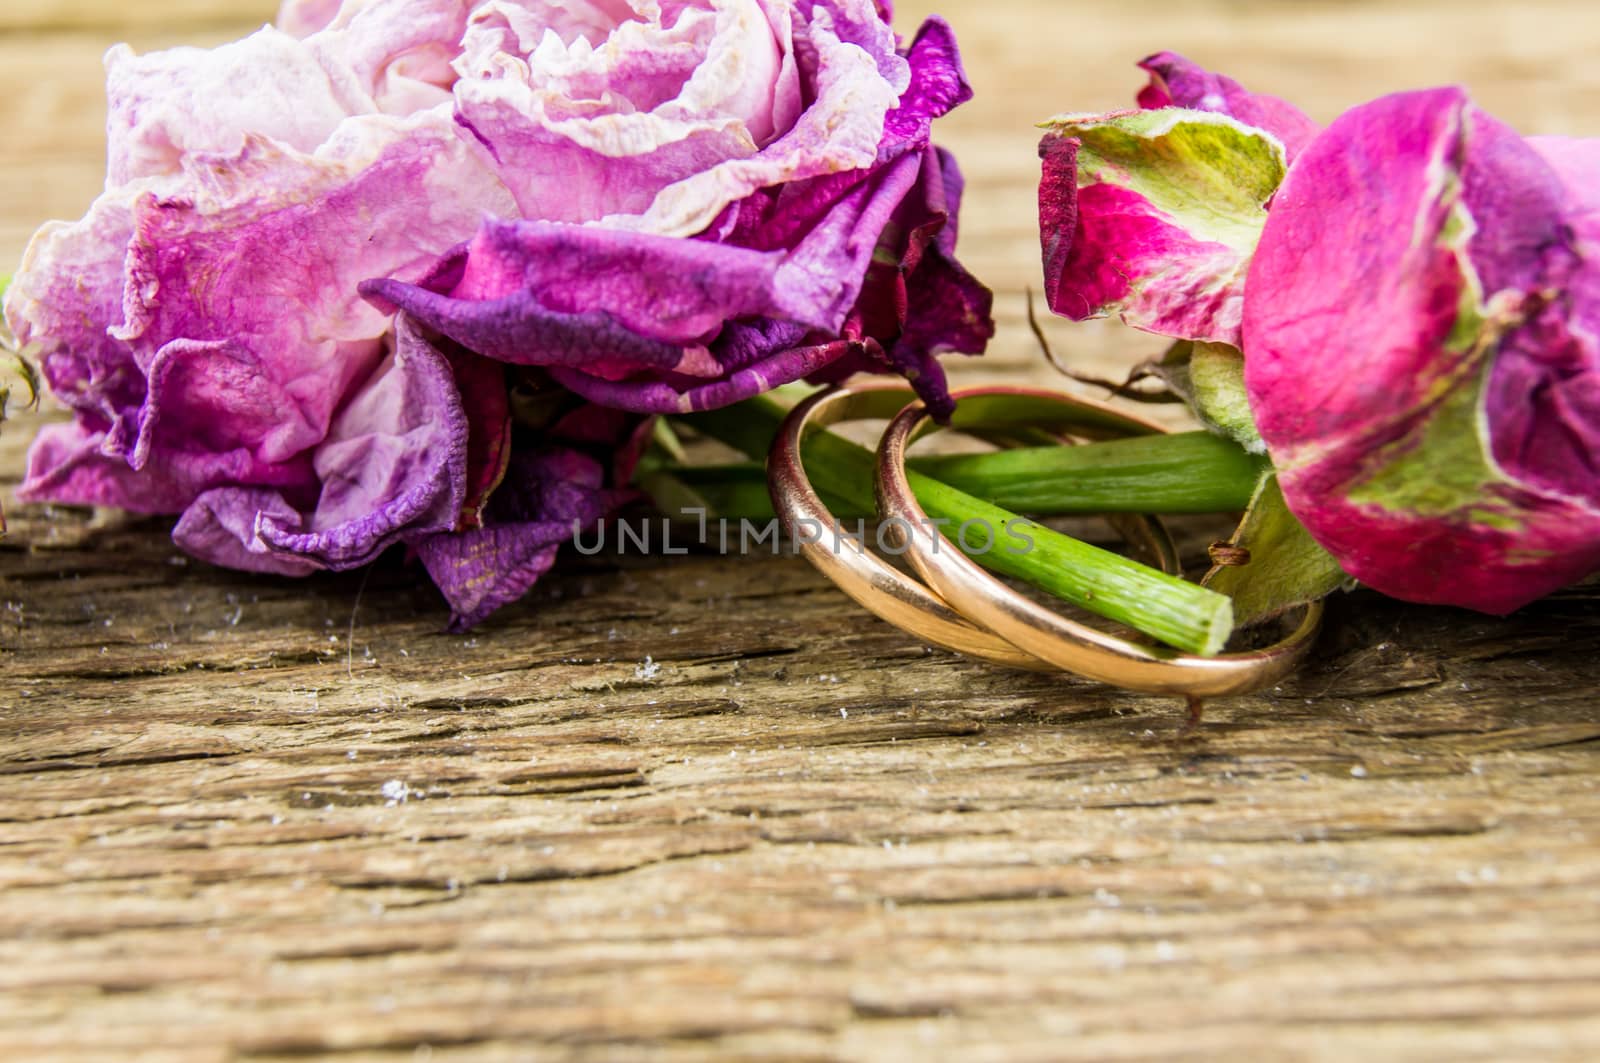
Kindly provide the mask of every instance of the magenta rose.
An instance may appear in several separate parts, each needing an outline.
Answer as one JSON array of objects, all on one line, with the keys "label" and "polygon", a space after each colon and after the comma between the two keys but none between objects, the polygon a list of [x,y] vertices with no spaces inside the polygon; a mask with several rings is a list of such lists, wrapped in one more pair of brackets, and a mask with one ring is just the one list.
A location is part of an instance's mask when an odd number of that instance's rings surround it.
[{"label": "magenta rose", "polygon": [[[1137,112],[1060,116],[1044,144],[1040,200],[1047,287],[1054,309],[1075,318],[1115,314],[1141,329],[1196,342],[1210,365],[1242,357],[1242,390],[1232,433],[1269,451],[1290,510],[1349,574],[1395,597],[1504,613],[1600,569],[1600,196],[1600,141],[1521,137],[1451,88],[1393,95],[1353,109],[1324,130],[1286,104],[1165,53],[1143,63],[1152,76]],[[1226,401],[1202,413],[1228,428]]]},{"label": "magenta rose", "polygon": [[[6,318],[76,419],[45,430],[32,451],[22,498],[181,515],[174,538],[187,551],[225,566],[291,574],[361,565],[395,542],[414,546],[466,621],[522,593],[553,556],[550,522],[587,519],[622,500],[631,456],[648,412],[715,406],[800,377],[863,368],[900,368],[937,404],[944,396],[935,353],[980,350],[989,332],[988,296],[953,259],[959,174],[928,141],[928,123],[968,95],[948,28],[935,21],[902,53],[881,7],[868,1],[647,0],[290,0],[275,26],[218,49],[108,55],[108,188],[81,222],[49,224],[35,238],[5,302]],[[560,413],[513,425],[507,382],[567,398],[539,405]],[[585,399],[633,412],[584,414]]]},{"label": "magenta rose", "polygon": [[1503,613],[1600,570],[1600,194],[1600,141],[1524,138],[1474,107],[1459,88],[1387,96],[1344,114],[1298,157],[1272,204],[1246,283],[1243,338],[1249,399],[1294,513],[1352,576],[1397,596]]}]

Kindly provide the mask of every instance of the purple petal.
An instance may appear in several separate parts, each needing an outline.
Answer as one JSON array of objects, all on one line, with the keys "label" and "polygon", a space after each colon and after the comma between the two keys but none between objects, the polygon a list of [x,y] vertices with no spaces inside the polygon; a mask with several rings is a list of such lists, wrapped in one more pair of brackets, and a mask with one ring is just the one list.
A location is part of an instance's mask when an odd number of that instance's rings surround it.
[{"label": "purple petal", "polygon": [[173,535],[185,550],[216,563],[277,571],[311,568],[345,569],[367,564],[393,543],[455,528],[465,502],[469,429],[449,361],[401,318],[394,350],[340,411],[323,442],[315,448],[312,463],[322,492],[308,512],[297,508],[279,494],[256,488],[227,486],[206,493],[185,514]]},{"label": "purple petal", "polygon": [[1589,275],[1589,291],[1580,293],[1577,282],[1555,301],[1532,312],[1531,317],[1501,340],[1489,380],[1485,410],[1495,462],[1511,477],[1542,492],[1582,501],[1600,510],[1600,328],[1600,291],[1596,291],[1592,275],[1600,266],[1600,245],[1588,246],[1583,268]]},{"label": "purple petal", "polygon": [[451,631],[467,630],[501,607],[523,596],[552,567],[561,545],[572,540],[575,526],[584,530],[636,496],[631,492],[606,489],[604,467],[591,456],[561,446],[516,453],[504,483],[491,501],[483,527],[469,532],[433,535],[416,542],[416,549],[433,580],[452,607]]},{"label": "purple petal", "polygon": [[562,313],[546,309],[532,291],[519,291],[492,299],[466,299],[431,291],[424,287],[386,278],[361,282],[359,292],[385,310],[401,310],[477,353],[511,364],[604,368],[619,371],[642,368],[673,368],[684,358],[683,345],[640,336],[601,312]]},{"label": "purple petal", "polygon": [[262,523],[291,524],[304,520],[303,514],[276,492],[266,489],[231,486],[218,488],[201,493],[184,511],[173,531],[173,542],[190,555],[220,566],[238,570],[289,576],[307,576],[325,566],[310,558],[268,550],[257,534]]},{"label": "purple petal", "polygon": [[460,396],[469,431],[464,499],[458,525],[460,529],[478,527],[489,498],[502,481],[508,467],[512,446],[512,420],[504,366],[443,340],[440,347],[450,366],[456,389]]},{"label": "purple petal", "polygon": [[196,486],[231,483],[314,488],[315,482],[297,459],[321,441],[326,429],[303,418],[299,399],[250,347],[237,341],[176,339],[162,346],[149,366],[147,400],[140,413],[138,436],[126,462],[138,471],[150,465],[153,454],[165,475]]},{"label": "purple petal", "polygon": [[[679,345],[705,343],[726,321],[741,317],[772,317],[836,331],[854,301],[878,235],[917,176],[918,159],[900,159],[835,203],[814,228],[790,251],[766,252],[708,242],[543,222],[487,223],[469,249],[465,270],[454,297],[490,304],[522,292],[535,297],[542,314],[568,319],[601,313],[637,336]],[[445,320],[431,321],[421,301],[412,306],[403,287],[391,284],[371,289],[449,334]],[[542,365],[537,354],[527,357],[529,363]]]},{"label": "purple petal", "polygon": [[568,369],[553,368],[550,375],[562,385],[596,403],[639,412],[668,414],[685,413],[722,407],[812,375],[849,352],[853,341],[839,340],[821,344],[785,348],[714,381],[698,384],[648,379],[611,381]]},{"label": "purple petal", "polygon": [[180,512],[194,496],[188,484],[171,480],[158,468],[136,473],[116,450],[106,431],[94,427],[92,416],[81,416],[73,423],[44,425],[30,446],[26,476],[15,493],[22,502],[50,502],[68,505],[115,507],[138,513],[167,514]]},{"label": "purple petal", "polygon": [[[994,334],[991,292],[962,267],[955,257],[955,225],[964,182],[952,156],[935,148],[922,152],[922,167],[917,188],[903,201],[875,257],[860,303],[866,333],[880,342],[869,349],[881,353],[881,366],[906,377],[935,416],[945,420],[953,409],[944,373],[936,357],[944,351],[981,354]],[[904,243],[890,243],[894,235]]]},{"label": "purple petal", "polygon": [[901,150],[919,149],[928,146],[932,122],[972,98],[973,91],[965,73],[954,32],[944,19],[934,15],[924,22],[905,54],[910,70],[910,84],[886,119],[883,139],[879,149],[880,162]]},{"label": "purple petal", "polygon": [[1527,143],[1551,169],[1548,177],[1529,173],[1533,168],[1524,160],[1513,180],[1522,187],[1537,186],[1548,191],[1550,178],[1559,183],[1559,191],[1549,194],[1560,206],[1563,229],[1552,233],[1547,214],[1542,225],[1530,225],[1516,215],[1505,219],[1508,226],[1537,238],[1522,259],[1549,265],[1550,275],[1542,288],[1560,290],[1558,295],[1531,315],[1530,321],[1507,336],[1495,361],[1487,408],[1496,459],[1513,477],[1554,493],[1597,501],[1600,481],[1600,139],[1530,138]]},{"label": "purple petal", "polygon": [[[380,280],[362,286],[368,296],[404,309],[432,327],[480,353],[518,363],[550,366],[576,393],[643,412],[701,408],[708,402],[728,402],[807,375],[844,348],[812,343],[789,354],[776,354],[766,342],[753,349],[738,323],[765,318],[799,327],[784,330],[791,345],[810,328],[836,335],[858,297],[879,238],[921,173],[922,157],[906,154],[854,186],[792,250],[759,251],[713,243],[542,222],[488,223],[469,247],[454,291],[446,297],[416,285]],[[641,370],[670,376],[639,380]],[[727,379],[700,383],[705,377],[726,375]]]},{"label": "purple petal", "polygon": [[456,634],[470,630],[501,608],[522,598],[554,565],[562,545],[572,540],[574,533],[571,521],[531,521],[518,524],[486,526],[463,533],[437,535],[420,541],[414,546],[430,577],[452,609],[448,630]]}]

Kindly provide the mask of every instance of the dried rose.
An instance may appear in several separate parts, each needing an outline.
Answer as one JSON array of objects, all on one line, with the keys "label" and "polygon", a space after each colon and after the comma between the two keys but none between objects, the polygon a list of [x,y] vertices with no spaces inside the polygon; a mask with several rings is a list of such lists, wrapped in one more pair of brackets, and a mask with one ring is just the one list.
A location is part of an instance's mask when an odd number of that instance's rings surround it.
[{"label": "dried rose", "polygon": [[1389,96],[1347,112],[1308,147],[1276,194],[1246,285],[1244,339],[1246,381],[1252,406],[1293,512],[1352,576],[1397,597],[1505,613],[1600,569],[1600,195],[1600,141],[1526,140],[1474,107],[1458,88]]},{"label": "dried rose", "polygon": [[1153,78],[1139,100],[1160,110],[1056,119],[1045,142],[1041,213],[1047,277],[1056,310],[1078,318],[1116,312],[1133,325],[1184,340],[1226,365],[1228,344],[1240,347],[1253,426],[1225,423],[1215,402],[1201,413],[1239,439],[1258,431],[1274,462],[1287,506],[1346,572],[1394,597],[1505,612],[1600,569],[1600,198],[1600,141],[1524,139],[1477,110],[1454,88],[1398,95],[1356,108],[1323,132],[1293,108],[1165,53],[1145,62]]},{"label": "dried rose", "polygon": [[[81,222],[44,227],[6,298],[6,317],[77,419],[43,432],[32,453],[23,498],[182,514],[174,536],[183,549],[223,565],[290,574],[360,565],[396,541],[418,547],[488,520],[528,524],[533,503],[496,505],[490,494],[519,480],[512,449],[555,447],[561,433],[512,440],[503,367],[361,297],[362,281],[442,285],[457,260],[477,279],[506,277],[467,252],[508,233],[560,233],[552,247],[598,246],[617,285],[646,283],[623,270],[679,271],[685,249],[741,247],[770,267],[745,279],[742,298],[700,305],[694,333],[667,303],[619,306],[609,285],[564,292],[554,334],[568,344],[557,358],[520,355],[601,400],[652,410],[655,386],[693,392],[702,407],[829,367],[894,364],[920,374],[937,397],[936,349],[979,349],[987,335],[987,294],[953,262],[955,168],[927,145],[927,122],[966,94],[948,30],[934,22],[906,58],[897,52],[884,7],[862,0],[820,2],[598,0],[289,0],[276,27],[218,49],[109,54],[108,189]],[[509,600],[531,583],[530,566],[510,559],[490,599]],[[952,291],[961,296],[944,331],[908,315]],[[570,481],[614,503],[620,462]],[[611,337],[643,360],[618,359]],[[634,438],[636,415],[612,442]],[[788,290],[803,275],[813,298]]]}]

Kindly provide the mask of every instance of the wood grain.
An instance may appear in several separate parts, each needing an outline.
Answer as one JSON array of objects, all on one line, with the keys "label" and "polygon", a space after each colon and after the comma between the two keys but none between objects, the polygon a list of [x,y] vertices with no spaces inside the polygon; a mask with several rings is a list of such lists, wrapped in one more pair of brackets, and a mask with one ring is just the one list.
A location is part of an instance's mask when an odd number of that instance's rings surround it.
[{"label": "wood grain", "polygon": [[[1338,602],[1314,664],[1275,691],[1216,704],[1202,732],[1181,737],[1178,706],[1073,680],[1002,673],[927,649],[864,616],[802,562],[786,557],[572,558],[532,596],[466,639],[440,634],[444,610],[422,576],[393,557],[369,573],[292,582],[215,571],[176,555],[163,522],[8,505],[14,532],[0,550],[0,1058],[20,1060],[676,1060],[1591,1059],[1600,1053],[1600,621],[1594,588],[1570,590],[1504,621],[1353,596]],[[1317,117],[1389,88],[1457,79],[1522,129],[1600,134],[1594,66],[1600,28],[1585,4],[987,3],[951,0],[979,97],[944,126],[970,177],[963,256],[1000,291],[1002,331],[993,356],[962,367],[968,378],[1044,379],[1021,318],[1022,292],[1037,276],[1031,122],[1054,111],[1120,106],[1138,82],[1132,61],[1167,46],[1306,104]],[[0,14],[0,131],[12,148],[0,185],[0,255],[12,260],[41,219],[79,215],[102,181],[100,53],[116,38],[145,47],[237,36],[271,13],[203,0],[117,5],[56,0]],[[1106,366],[1151,349],[1124,329],[1058,324],[1050,332],[1061,347]],[[0,481],[15,484],[30,422],[0,436]],[[905,28],[928,8],[900,3]]]}]

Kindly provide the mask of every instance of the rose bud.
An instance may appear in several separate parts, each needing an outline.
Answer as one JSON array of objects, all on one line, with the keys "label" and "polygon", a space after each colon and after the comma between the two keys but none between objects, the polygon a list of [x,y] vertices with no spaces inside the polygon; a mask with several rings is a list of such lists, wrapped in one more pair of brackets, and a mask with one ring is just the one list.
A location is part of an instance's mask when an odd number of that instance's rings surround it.
[{"label": "rose bud", "polygon": [[1474,107],[1458,88],[1389,96],[1347,112],[1305,149],[1274,198],[1246,284],[1243,338],[1249,400],[1293,512],[1349,574],[1394,597],[1505,613],[1600,569],[1600,141],[1525,139]]},{"label": "rose bud", "polygon": [[1238,345],[1245,271],[1265,220],[1267,205],[1290,161],[1316,131],[1315,123],[1285,101],[1249,93],[1233,80],[1206,72],[1173,53],[1161,53],[1142,62],[1152,79],[1138,97],[1143,109],[1103,114],[1065,114],[1045,122],[1039,202],[1047,303],[1054,312],[1076,320],[1115,315],[1136,328],[1175,338]]}]

